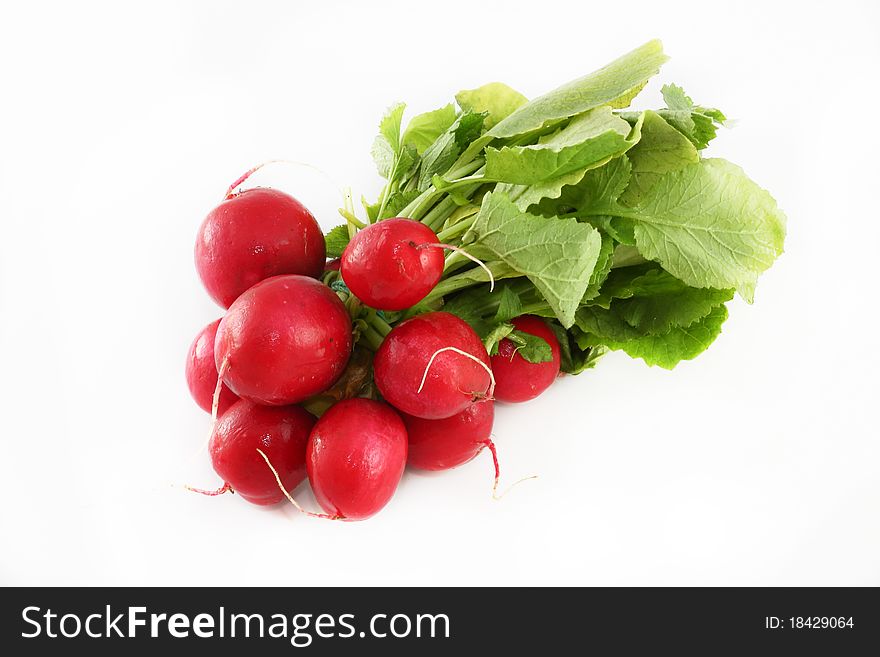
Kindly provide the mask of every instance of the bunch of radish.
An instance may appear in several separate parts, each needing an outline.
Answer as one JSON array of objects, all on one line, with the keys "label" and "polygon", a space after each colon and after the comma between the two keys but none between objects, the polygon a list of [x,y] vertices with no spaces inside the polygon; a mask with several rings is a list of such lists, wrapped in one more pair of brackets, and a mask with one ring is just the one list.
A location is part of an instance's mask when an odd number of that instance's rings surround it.
[{"label": "bunch of radish", "polygon": [[478,334],[464,320],[443,311],[425,312],[389,325],[382,313],[412,308],[432,291],[443,274],[445,247],[426,225],[406,218],[391,218],[356,231],[339,260],[327,262],[324,236],[314,216],[294,198],[276,189],[256,188],[229,192],[224,201],[207,215],[198,232],[195,250],[196,269],[208,293],[227,313],[203,328],[191,345],[186,364],[186,379],[195,402],[213,416],[208,452],[223,486],[207,494],[234,492],[249,502],[265,506],[289,500],[301,509],[290,494],[306,477],[323,512],[305,514],[350,521],[368,518],[387,505],[407,467],[426,470],[443,470],[462,465],[488,447],[498,468],[491,436],[495,400],[522,401],[538,396],[559,374],[559,343],[541,319],[527,316],[516,319],[516,328],[548,339],[556,356],[550,363],[532,364],[519,357],[513,344],[502,340],[498,355],[491,358]]},{"label": "bunch of radish", "polygon": [[491,437],[495,402],[522,403],[541,395],[562,373],[576,375],[593,368],[605,353],[616,350],[668,370],[703,353],[720,334],[735,293],[751,303],[758,278],[783,251],[786,219],[773,198],[732,162],[702,154],[727,119],[719,109],[695,104],[680,86],[668,84],[660,89],[666,106],[648,111],[629,106],[666,59],[659,41],[650,41],[599,69],[532,100],[498,82],[456,93],[455,102],[404,121],[405,104],[393,104],[381,120],[371,154],[385,183],[377,201],[356,214],[349,192],[340,213],[346,221],[323,235],[313,215],[291,196],[273,189],[239,189],[255,168],[237,180],[200,227],[195,252],[197,270],[210,296],[228,312],[204,328],[192,345],[186,375],[196,403],[212,414],[211,459],[224,485],[212,493],[233,491],[255,504],[297,503],[291,492],[307,477],[323,512],[309,514],[336,519],[361,520],[378,512],[392,498],[406,467],[439,471],[465,464],[487,447],[493,458],[496,490],[499,463]]}]

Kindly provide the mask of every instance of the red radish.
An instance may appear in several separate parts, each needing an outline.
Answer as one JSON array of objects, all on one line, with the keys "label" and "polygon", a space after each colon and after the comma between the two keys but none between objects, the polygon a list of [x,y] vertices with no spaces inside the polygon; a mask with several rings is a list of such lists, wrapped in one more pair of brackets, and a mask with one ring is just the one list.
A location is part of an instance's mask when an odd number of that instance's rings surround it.
[{"label": "red radish", "polygon": [[309,480],[318,503],[328,514],[348,520],[363,520],[380,511],[388,502],[395,491],[402,476],[407,461],[407,436],[404,424],[396,412],[385,404],[368,399],[356,398],[341,401],[330,408],[314,426],[308,442],[306,463]]},{"label": "red radish", "polygon": [[[218,380],[218,372],[215,362],[214,351],[215,337],[220,320],[218,319],[204,327],[195,338],[189,349],[185,370],[187,383],[192,396],[200,408],[210,413],[212,409],[213,396]],[[221,389],[218,406],[218,414],[222,414],[239,399],[224,383]]]},{"label": "red radish", "polygon": [[492,458],[494,469],[494,477],[492,495],[494,499],[500,499],[515,486],[526,480],[536,478],[535,475],[524,477],[514,483],[503,493],[499,494],[500,468],[496,447],[490,436],[494,418],[494,402],[489,399],[472,405],[463,412],[448,418],[437,420],[428,420],[401,413],[407,430],[409,442],[408,464],[414,468],[426,470],[442,470],[449,469],[470,461],[484,449],[488,448]]},{"label": "red radish", "polygon": [[560,345],[554,333],[540,317],[525,315],[513,319],[512,323],[517,330],[542,338],[551,346],[552,360],[541,363],[530,363],[517,353],[515,344],[506,338],[499,343],[498,354],[491,357],[491,365],[496,379],[495,398],[500,401],[509,402],[523,402],[533,399],[550,387],[560,373]]},{"label": "red radish", "polygon": [[343,372],[352,350],[352,326],[350,317],[344,305],[332,290],[318,281],[304,276],[288,275],[274,277],[257,284],[240,296],[230,308],[218,327],[215,346],[215,361],[224,381],[234,393],[258,403],[276,405],[298,403],[329,388]]},{"label": "red radish", "polygon": [[425,419],[438,419],[447,418],[463,411],[476,401],[492,396],[493,381],[487,352],[479,337],[467,323],[452,314],[444,312],[433,312],[417,316],[398,325],[386,337],[376,353],[374,361],[374,379],[383,397],[396,408],[408,414]]},{"label": "red radish", "polygon": [[435,420],[428,420],[401,413],[407,431],[409,442],[408,465],[418,469],[429,470],[443,470],[456,467],[470,461],[489,443],[494,417],[494,403],[489,400],[472,405],[462,412],[445,419]]},{"label": "red radish", "polygon": [[258,450],[263,452],[272,465],[286,491],[294,489],[306,476],[306,450],[309,434],[315,423],[315,418],[299,406],[269,407],[256,404],[247,400],[240,400],[221,417],[214,428],[209,448],[213,467],[229,488],[251,503],[265,505],[278,503],[285,497],[279,487],[274,474]]},{"label": "red radish", "polygon": [[228,307],[245,291],[260,281],[280,274],[299,274],[318,278],[323,271],[325,259],[325,241],[319,225],[310,212],[294,198],[280,191],[266,188],[254,188],[230,196],[208,214],[199,229],[195,249],[195,262],[200,277],[210,296],[224,308]]},{"label": "red radish", "polygon": [[430,292],[441,278],[444,266],[443,246],[437,244],[437,235],[429,228],[420,222],[405,218],[391,218],[375,223],[356,233],[343,252],[340,270],[344,281],[353,294],[365,304],[374,308],[391,311],[404,309],[416,304]]}]

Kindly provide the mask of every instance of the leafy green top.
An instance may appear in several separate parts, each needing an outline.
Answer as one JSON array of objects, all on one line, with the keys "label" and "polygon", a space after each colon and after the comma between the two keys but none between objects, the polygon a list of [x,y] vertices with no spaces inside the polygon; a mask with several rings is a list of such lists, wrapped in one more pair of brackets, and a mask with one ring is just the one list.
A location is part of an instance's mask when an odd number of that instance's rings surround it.
[{"label": "leafy green top", "polygon": [[[391,216],[407,216],[425,223],[444,241],[484,261],[498,285],[490,292],[489,274],[458,254],[448,255],[445,274],[434,291],[414,308],[383,317],[371,310],[360,319],[383,335],[391,325],[413,314],[442,307],[471,323],[492,353],[505,338],[531,363],[551,358],[545,341],[516,330],[510,320],[523,313],[545,317],[561,342],[563,370],[575,373],[591,368],[606,350],[618,350],[667,369],[702,352],[719,334],[734,290],[751,302],[758,278],[783,251],[786,218],[772,197],[733,163],[700,155],[726,120],[722,111],[694,104],[681,87],[667,83],[662,89],[665,108],[633,111],[629,105],[666,59],[659,41],[651,41],[596,71],[530,101],[514,89],[497,82],[457,93],[453,104],[415,116],[403,129],[404,104],[393,105],[381,121],[372,154],[387,184],[376,204],[365,205],[369,223]],[[326,239],[328,255],[338,257],[361,222],[348,213],[349,226],[332,229]]]}]

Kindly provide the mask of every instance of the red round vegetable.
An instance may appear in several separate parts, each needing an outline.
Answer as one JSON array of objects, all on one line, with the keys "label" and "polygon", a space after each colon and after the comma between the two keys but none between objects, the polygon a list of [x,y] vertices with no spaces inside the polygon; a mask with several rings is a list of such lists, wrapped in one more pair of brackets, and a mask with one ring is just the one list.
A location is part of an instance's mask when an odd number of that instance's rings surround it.
[{"label": "red round vegetable", "polygon": [[385,338],[375,356],[374,363],[374,379],[383,397],[396,408],[408,414],[425,419],[443,419],[459,413],[476,401],[491,395],[492,380],[488,369],[489,357],[479,337],[467,323],[452,314],[444,312],[433,312],[417,316],[398,325]]},{"label": "red round vegetable", "polygon": [[344,281],[353,294],[370,307],[391,311],[405,309],[421,301],[435,286],[442,276],[444,265],[443,248],[437,244],[437,235],[429,228],[420,222],[405,218],[391,218],[375,223],[356,233],[343,252],[340,271]]},{"label": "red round vegetable", "polygon": [[549,388],[560,373],[560,345],[554,333],[540,317],[524,315],[513,319],[512,323],[517,330],[542,338],[551,346],[552,360],[541,363],[529,363],[517,352],[514,343],[508,339],[503,339],[499,344],[498,353],[491,358],[492,369],[496,378],[495,397],[498,401],[511,402],[523,402],[533,399]]},{"label": "red round vegetable", "polygon": [[302,401],[329,388],[342,375],[352,349],[352,327],[349,315],[344,305],[332,290],[318,281],[304,276],[288,275],[270,278],[249,289],[232,305],[218,327],[215,346],[215,361],[224,381],[235,394],[259,403],[273,405],[286,405]]},{"label": "red round vegetable", "polygon": [[231,196],[211,211],[204,220],[198,232],[195,249],[196,268],[209,295],[226,309],[245,291],[260,281],[280,274],[299,274],[317,278],[322,274],[325,260],[325,242],[320,227],[311,213],[294,198],[278,190],[263,188],[253,188]]},{"label": "red round vegetable", "polygon": [[374,515],[386,505],[395,491],[402,476],[407,458],[407,434],[402,420],[392,408],[380,402],[359,398],[341,401],[330,408],[315,425],[309,438],[306,463],[309,480],[317,501],[327,513],[349,520],[362,520]]},{"label": "red round vegetable", "polygon": [[306,448],[310,432],[315,423],[315,418],[299,406],[267,407],[245,400],[239,400],[219,419],[212,434],[209,448],[212,464],[218,475],[237,493],[249,502],[260,505],[276,504],[284,499],[274,474],[257,450],[261,450],[277,472],[285,490],[290,491],[302,482],[306,475]]},{"label": "red round vegetable", "polygon": [[[190,347],[187,358],[185,371],[187,383],[191,394],[199,407],[210,413],[212,409],[214,392],[218,381],[218,374],[214,354],[215,337],[220,320],[218,319],[204,327],[195,338]],[[218,415],[222,414],[239,399],[224,383],[221,388],[218,404]]]},{"label": "red round vegetable", "polygon": [[444,470],[464,464],[474,458],[489,443],[494,417],[494,403],[490,400],[484,400],[469,407],[463,411],[448,418],[436,420],[428,420],[401,413],[406,428],[409,442],[408,465],[418,469],[429,470]]}]

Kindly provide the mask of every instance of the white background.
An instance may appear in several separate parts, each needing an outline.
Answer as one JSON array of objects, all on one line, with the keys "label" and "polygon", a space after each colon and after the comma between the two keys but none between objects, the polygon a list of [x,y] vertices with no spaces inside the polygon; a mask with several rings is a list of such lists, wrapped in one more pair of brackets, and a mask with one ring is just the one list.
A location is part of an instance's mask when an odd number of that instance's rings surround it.
[{"label": "white background", "polygon": [[[20,3],[4,7],[0,30],[0,199],[0,584],[391,585],[880,584],[880,449],[877,436],[878,214],[877,126],[880,13],[873,2],[727,4],[706,2],[444,2],[439,4],[330,2],[78,3]],[[197,226],[231,181],[251,165],[274,157],[307,161],[372,199],[380,187],[369,153],[379,116],[394,101],[407,100],[413,114],[445,104],[457,90],[501,79],[532,97],[592,70],[652,37],[661,37],[672,59],[637,102],[657,107],[661,82],[679,82],[698,102],[722,108],[738,125],[723,131],[708,153],[732,159],[774,194],[790,218],[786,252],[760,282],[754,306],[735,301],[722,335],[709,352],[669,373],[613,353],[595,371],[562,380],[536,402],[498,409],[495,431],[506,481],[537,472],[499,503],[490,499],[491,463],[487,453],[461,469],[433,476],[407,474],[392,504],[367,523],[334,523],[300,518],[292,508],[259,509],[234,496],[207,498],[187,493],[182,485],[217,485],[203,446],[209,418],[190,401],[183,374],[186,349],[200,326],[220,316],[197,280],[191,255]],[[282,166],[252,179],[288,190],[312,208],[326,229],[338,222],[339,192],[313,171]],[[304,485],[296,495],[314,504]]]}]

